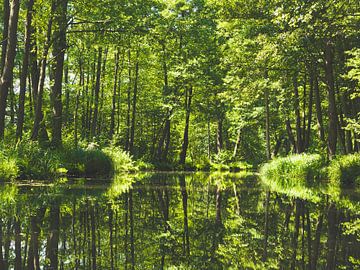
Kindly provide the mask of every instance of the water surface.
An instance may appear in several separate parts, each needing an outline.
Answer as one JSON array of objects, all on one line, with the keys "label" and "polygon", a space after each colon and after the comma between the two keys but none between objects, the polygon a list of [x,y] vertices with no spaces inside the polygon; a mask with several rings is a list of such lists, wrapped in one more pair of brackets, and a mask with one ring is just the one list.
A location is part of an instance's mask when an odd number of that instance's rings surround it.
[{"label": "water surface", "polygon": [[118,176],[113,180],[70,180],[66,183],[59,182],[55,185],[27,183],[19,185],[1,185],[1,232],[0,269],[79,269],[360,269],[360,243],[359,194],[355,189],[347,190],[336,188],[291,191],[267,188],[254,176],[230,174],[160,174]]}]

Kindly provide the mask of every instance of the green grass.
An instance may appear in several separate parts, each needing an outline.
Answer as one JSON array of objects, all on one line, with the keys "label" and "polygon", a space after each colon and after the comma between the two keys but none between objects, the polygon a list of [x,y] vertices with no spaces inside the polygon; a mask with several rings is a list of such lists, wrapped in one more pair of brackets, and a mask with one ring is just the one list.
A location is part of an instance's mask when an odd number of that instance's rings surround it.
[{"label": "green grass", "polygon": [[262,180],[266,183],[277,182],[281,186],[286,187],[290,187],[298,185],[310,185],[320,178],[322,174],[322,169],[325,163],[324,159],[320,155],[314,154],[303,154],[299,155],[293,155],[286,157],[278,158],[262,166],[260,170],[260,176]]},{"label": "green grass", "polygon": [[339,156],[333,160],[331,162],[328,168],[328,175],[331,182],[339,184],[346,185],[360,184],[360,154],[352,154],[350,155]]},{"label": "green grass", "polygon": [[0,152],[0,181],[3,180],[10,180],[16,178],[18,175],[18,168],[16,164],[16,160],[14,158],[6,156],[4,153]]}]

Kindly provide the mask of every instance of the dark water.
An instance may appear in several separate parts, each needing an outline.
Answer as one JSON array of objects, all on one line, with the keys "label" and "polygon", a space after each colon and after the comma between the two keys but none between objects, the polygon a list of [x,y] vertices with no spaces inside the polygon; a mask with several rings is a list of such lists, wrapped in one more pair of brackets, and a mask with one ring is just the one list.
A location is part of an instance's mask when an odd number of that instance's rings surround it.
[{"label": "dark water", "polygon": [[360,222],[359,193],[336,189],[320,190],[313,193],[298,191],[277,191],[267,189],[254,177],[219,174],[155,174],[136,176],[118,176],[113,182],[99,181],[72,180],[65,184],[60,183],[51,186],[35,185],[4,185],[0,187],[1,205],[1,240],[0,269],[360,269]]}]

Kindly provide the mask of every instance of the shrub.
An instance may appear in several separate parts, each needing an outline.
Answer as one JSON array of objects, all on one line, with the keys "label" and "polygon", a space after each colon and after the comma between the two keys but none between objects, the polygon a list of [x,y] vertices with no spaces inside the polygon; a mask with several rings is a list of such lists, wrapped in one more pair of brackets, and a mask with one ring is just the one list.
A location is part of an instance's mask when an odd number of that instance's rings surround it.
[{"label": "shrub", "polygon": [[325,162],[323,158],[319,155],[315,154],[303,154],[299,155],[293,155],[286,157],[276,159],[262,166],[260,170],[260,176],[263,181],[268,183],[275,182],[284,187],[289,187],[299,185],[299,184],[304,185],[313,183],[315,180],[320,178],[322,172],[322,168]]},{"label": "shrub", "polygon": [[85,175],[85,171],[86,157],[87,154],[85,149],[79,148],[66,148],[62,153],[62,159],[63,165],[67,170],[67,174],[71,176],[81,176]]},{"label": "shrub", "polygon": [[357,183],[360,183],[360,154],[354,154],[348,155],[340,156],[333,160],[331,162],[328,168],[328,175],[331,182],[338,183],[345,185],[349,185]]},{"label": "shrub", "polygon": [[86,150],[85,161],[85,175],[88,176],[108,176],[112,173],[113,169],[112,162],[110,158],[103,152],[100,150],[94,149],[96,150]]}]

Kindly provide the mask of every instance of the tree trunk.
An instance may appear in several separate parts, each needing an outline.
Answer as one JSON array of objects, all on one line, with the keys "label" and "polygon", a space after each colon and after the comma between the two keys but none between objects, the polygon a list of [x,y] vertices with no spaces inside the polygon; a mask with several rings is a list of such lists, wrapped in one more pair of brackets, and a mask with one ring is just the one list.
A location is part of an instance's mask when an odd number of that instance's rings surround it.
[{"label": "tree trunk", "polygon": [[290,142],[293,146],[294,152],[297,152],[297,146],[292,130],[290,122],[290,121],[289,117],[286,121],[286,128],[288,136]]},{"label": "tree trunk", "polygon": [[328,149],[330,158],[334,157],[336,153],[337,137],[337,118],[336,105],[335,92],[333,68],[333,61],[334,57],[332,41],[328,39],[325,43],[325,78],[327,86],[328,94],[328,104],[329,102],[328,111],[329,122],[328,133]]},{"label": "tree trunk", "polygon": [[299,231],[300,222],[301,208],[301,203],[299,199],[296,199],[296,203],[295,220],[295,227],[292,242],[292,247],[293,251],[291,261],[291,265],[290,269],[292,270],[296,268],[296,259],[298,243]]},{"label": "tree trunk", "polygon": [[183,236],[183,255],[186,256],[190,256],[190,242],[189,237],[188,218],[188,195],[186,187],[185,175],[181,175],[180,178],[180,185],[182,197],[183,215],[184,215],[183,220],[184,229]]},{"label": "tree trunk", "polygon": [[[118,80],[119,66],[119,51],[117,51],[115,55],[115,62],[114,81],[113,89],[112,102],[111,120],[110,125],[110,137],[112,138],[115,132],[114,133],[115,127],[115,121],[116,105],[117,87]],[[117,108],[118,110],[120,109],[118,108]]]},{"label": "tree trunk", "polygon": [[134,144],[136,117],[136,109],[137,99],[138,83],[139,71],[138,52],[136,58],[137,58],[135,68],[135,76],[134,87],[132,105],[132,113],[131,128],[130,135],[129,148],[129,152],[132,154],[134,154]]},{"label": "tree trunk", "polygon": [[35,114],[35,118],[31,138],[33,140],[39,139],[39,134],[40,128],[44,128],[44,122],[42,125],[43,117],[42,107],[44,86],[46,73],[47,61],[48,54],[51,44],[51,37],[53,18],[53,14],[55,10],[56,5],[54,0],[52,3],[51,10],[50,18],[49,18],[46,38],[46,42],[44,46],[44,49],[41,62],[41,68],[40,72],[37,92],[36,97]]},{"label": "tree trunk", "polygon": [[336,265],[336,247],[338,228],[338,219],[337,221],[338,216],[336,207],[333,203],[329,206],[328,213],[328,231],[327,248],[327,252],[326,269],[329,270],[335,269]]},{"label": "tree trunk", "polygon": [[322,231],[323,221],[323,214],[320,214],[318,220],[316,228],[315,237],[313,244],[313,255],[311,259],[312,259],[312,265],[313,269],[317,269],[317,262],[319,257],[320,247],[320,240]]},{"label": "tree trunk", "polygon": [[[67,62],[64,67],[64,77],[65,95],[65,110],[63,114],[63,117],[64,125],[67,126],[70,120],[70,111],[69,113],[70,107],[70,96],[69,77],[69,53],[67,53],[66,60],[65,62]],[[84,74],[80,74],[81,77]],[[80,81],[82,80],[82,83],[83,81],[80,77]],[[81,55],[80,57],[82,57]]]},{"label": "tree trunk", "polygon": [[10,10],[9,22],[9,26],[7,38],[8,39],[6,48],[5,61],[3,70],[1,75],[0,84],[0,140],[4,139],[6,107],[7,103],[7,97],[9,90],[11,84],[13,79],[13,74],[14,62],[16,54],[17,32],[18,17],[19,13],[20,5],[20,0],[12,0]]},{"label": "tree trunk", "polygon": [[306,130],[305,143],[304,150],[307,150],[310,145],[311,126],[312,122],[312,117],[313,101],[314,83],[314,78],[313,74],[310,74],[310,87],[309,96],[308,113],[307,126]]},{"label": "tree trunk", "polygon": [[270,191],[268,191],[266,192],[265,211],[265,220],[264,225],[265,223],[264,230],[264,244],[262,260],[263,261],[265,262],[267,260],[268,252],[268,244],[269,226],[269,214],[270,196]]},{"label": "tree trunk", "polygon": [[316,109],[317,123],[319,131],[319,135],[322,142],[325,142],[325,134],[323,121],[321,104],[321,100],[319,87],[318,76],[316,69],[314,72],[314,87],[315,101]]},{"label": "tree trunk", "polygon": [[99,100],[100,88],[101,71],[102,65],[102,47],[100,47],[98,51],[97,70],[96,77],[96,81],[94,91],[94,96],[95,100],[94,101],[94,109],[92,122],[91,131],[91,139],[92,139],[96,136],[96,132],[98,121]]},{"label": "tree trunk", "polygon": [[27,4],[26,30],[25,37],[25,46],[23,58],[21,75],[20,80],[19,104],[16,136],[17,140],[21,140],[23,131],[24,119],[24,114],[25,108],[24,110],[25,102],[26,86],[28,75],[29,61],[30,53],[31,29],[34,0],[29,0]]},{"label": "tree trunk", "polygon": [[102,69],[100,80],[100,90],[101,94],[100,101],[98,117],[97,131],[96,133],[97,135],[101,135],[102,131],[102,129],[105,123],[104,122],[105,120],[103,119],[104,113],[103,115],[104,96],[104,84],[106,72],[106,66],[108,53],[108,49],[106,46],[104,53]]},{"label": "tree trunk", "polygon": [[48,238],[47,247],[47,257],[49,261],[49,270],[57,270],[59,262],[58,261],[58,247],[59,241],[60,219],[60,210],[59,205],[52,205],[50,209],[50,213],[49,217],[50,223],[50,234]]},{"label": "tree trunk", "polygon": [[223,145],[223,137],[222,133],[223,125],[223,121],[222,116],[219,116],[219,118],[217,124],[217,131],[216,142],[216,146],[217,154],[218,154],[222,151]]},{"label": "tree trunk", "polygon": [[125,150],[128,151],[129,151],[130,132],[130,122],[131,104],[131,81],[132,83],[131,76],[131,51],[129,47],[128,54],[128,80],[127,95],[127,107],[126,126],[126,133]]},{"label": "tree trunk", "polygon": [[90,212],[91,226],[91,254],[92,270],[96,270],[97,268],[97,264],[96,241],[96,233],[95,214],[95,206],[93,205],[92,204]]},{"label": "tree trunk", "polygon": [[4,0],[3,3],[3,24],[2,43],[2,49],[1,56],[0,71],[2,75],[5,63],[6,53],[8,41],[8,32],[9,26],[10,8],[10,4],[9,0]]},{"label": "tree trunk", "polygon": [[134,224],[133,205],[133,201],[132,190],[130,190],[129,193],[129,212],[130,230],[130,251],[131,265],[131,269],[134,270],[135,268],[135,251],[134,232]]},{"label": "tree trunk", "polygon": [[186,88],[185,95],[185,103],[186,115],[184,133],[183,138],[182,149],[180,153],[180,165],[185,165],[187,152],[189,141],[189,125],[191,108],[192,94],[193,96],[192,92],[193,90],[191,85],[190,87]]},{"label": "tree trunk", "polygon": [[297,78],[295,75],[293,79],[294,95],[295,100],[294,104],[295,106],[296,124],[296,152],[299,154],[303,152],[303,145],[301,124],[300,107],[299,96],[298,89]]},{"label": "tree trunk", "polygon": [[40,227],[42,222],[43,217],[45,213],[46,208],[41,208],[43,209],[38,210],[36,215],[31,217],[30,219],[31,227],[31,233],[29,245],[27,264],[27,269],[30,270],[40,270],[39,253],[39,240],[41,229]]},{"label": "tree trunk", "polygon": [[270,135],[270,117],[269,98],[269,91],[268,87],[266,87],[265,92],[265,103],[266,117],[265,115],[266,121],[266,155],[268,160],[272,159],[271,158],[271,154]]},{"label": "tree trunk", "polygon": [[[21,270],[22,266],[21,251],[21,223],[19,218],[18,216],[16,218],[15,216],[14,221],[15,239],[15,257],[14,270]],[[16,214],[18,215],[18,213]]]},{"label": "tree trunk", "polygon": [[54,84],[52,88],[52,109],[53,113],[52,134],[52,145],[59,148],[62,144],[62,84],[63,78],[64,58],[67,45],[66,42],[67,16],[67,4],[68,0],[56,0],[56,11],[54,19],[56,23],[56,29],[54,33],[53,55],[55,56],[54,75]]}]

